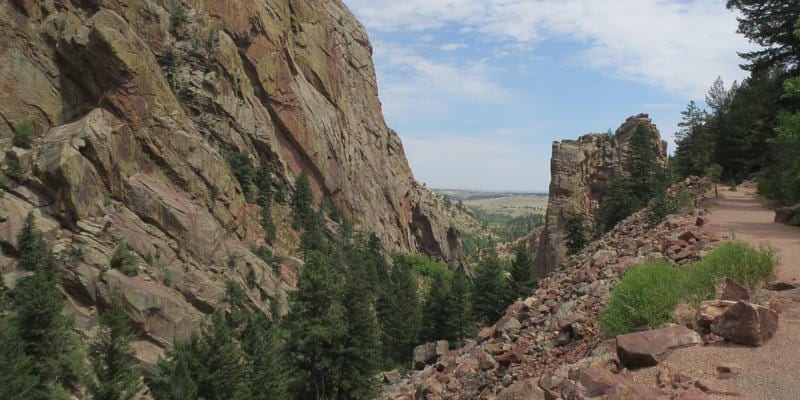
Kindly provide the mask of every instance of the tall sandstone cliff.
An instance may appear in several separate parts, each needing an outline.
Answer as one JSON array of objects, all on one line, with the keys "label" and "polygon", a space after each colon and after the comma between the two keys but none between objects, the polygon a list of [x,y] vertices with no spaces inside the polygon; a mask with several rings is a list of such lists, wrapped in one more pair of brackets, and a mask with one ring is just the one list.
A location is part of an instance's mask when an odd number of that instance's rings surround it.
[{"label": "tall sandstone cliff", "polygon": [[[185,337],[203,316],[217,308],[227,281],[242,283],[255,272],[257,286],[247,292],[252,302],[268,313],[285,309],[285,293],[292,285],[292,262],[274,268],[251,253],[251,247],[265,244],[257,206],[247,202],[224,157],[228,151],[248,153],[254,165],[267,162],[275,178],[289,187],[302,170],[308,174],[315,197],[328,201],[344,216],[366,231],[374,231],[389,250],[424,252],[437,259],[457,263],[461,253],[458,234],[438,211],[438,199],[413,179],[400,139],[383,121],[367,33],[340,0],[64,0],[5,0],[0,6],[0,155],[6,168],[18,164],[17,177],[0,197],[0,264],[9,286],[14,283],[15,236],[29,211],[66,265],[64,288],[81,329],[91,335],[98,307],[108,302],[110,291],[121,290],[141,334],[135,345],[141,357],[151,361],[175,339]],[[141,273],[131,278],[107,267],[116,244],[124,241],[139,256]],[[12,146],[14,133],[27,125],[35,128],[31,149]],[[274,253],[290,256],[297,237],[289,232],[272,245]],[[275,206],[274,214],[286,226],[287,207]]]},{"label": "tall sandstone cliff", "polygon": [[545,227],[539,242],[536,260],[537,272],[542,277],[564,264],[567,257],[567,249],[564,236],[564,225],[569,216],[577,213],[593,218],[601,198],[606,194],[609,181],[615,177],[628,172],[625,168],[625,160],[631,138],[639,126],[644,126],[660,146],[661,161],[666,164],[667,160],[667,144],[661,138],[659,131],[647,114],[640,114],[627,119],[613,135],[605,134],[587,134],[576,140],[567,140],[553,143],[551,163],[551,179]]}]

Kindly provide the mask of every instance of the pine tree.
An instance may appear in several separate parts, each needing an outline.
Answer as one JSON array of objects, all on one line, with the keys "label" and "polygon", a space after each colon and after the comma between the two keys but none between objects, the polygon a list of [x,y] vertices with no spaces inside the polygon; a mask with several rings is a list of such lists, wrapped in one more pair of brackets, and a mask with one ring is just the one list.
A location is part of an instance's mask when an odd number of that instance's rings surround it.
[{"label": "pine tree", "polygon": [[515,256],[512,262],[510,272],[511,283],[513,294],[516,298],[525,298],[530,295],[531,291],[536,285],[537,281],[533,273],[534,269],[534,261],[529,252],[525,246],[518,246],[515,250]]},{"label": "pine tree", "polygon": [[597,231],[601,234],[613,229],[620,222],[637,211],[643,208],[644,204],[639,197],[634,194],[633,183],[626,177],[620,177],[610,181],[607,193],[601,200],[596,217]]},{"label": "pine tree", "polygon": [[243,152],[236,151],[228,152],[227,160],[233,175],[237,180],[242,188],[245,199],[249,202],[253,200],[254,196],[254,183],[256,176],[256,171],[248,154]]},{"label": "pine tree", "polygon": [[249,390],[248,369],[243,352],[235,338],[235,333],[228,324],[222,313],[217,313],[212,316],[211,324],[205,328],[201,337],[203,344],[199,359],[203,367],[195,374],[199,397],[208,400],[242,400],[249,399]]},{"label": "pine tree", "polygon": [[347,326],[345,322],[345,310],[342,304],[342,286],[341,277],[336,271],[329,258],[317,252],[310,252],[307,257],[307,261],[298,278],[298,290],[292,294],[290,312],[285,321],[288,332],[287,346],[293,366],[297,372],[293,375],[291,390],[293,397],[297,399],[334,399],[337,395],[337,384],[340,378],[341,364],[347,332]]},{"label": "pine tree", "polygon": [[451,286],[451,300],[447,312],[450,327],[449,330],[453,332],[452,337],[453,340],[460,340],[466,337],[470,334],[470,325],[472,322],[470,311],[470,299],[469,297],[470,283],[469,279],[463,271],[455,271]]},{"label": "pine tree", "polygon": [[428,290],[428,294],[423,304],[422,313],[422,341],[428,342],[439,340],[455,340],[457,332],[452,331],[453,326],[452,319],[454,316],[450,314],[452,308],[454,299],[450,282],[444,275],[440,273],[433,276]]},{"label": "pine tree", "polygon": [[32,372],[38,379],[38,384],[31,399],[64,398],[77,389],[85,374],[86,368],[84,355],[80,341],[73,329],[73,319],[61,313],[64,307],[64,301],[61,293],[56,286],[60,279],[60,275],[51,252],[41,235],[33,224],[33,217],[29,215],[18,239],[19,259],[19,268],[33,273],[18,281],[9,321],[11,330],[16,334],[24,354],[30,359]]},{"label": "pine tree", "polygon": [[351,265],[345,284],[343,304],[345,311],[347,330],[342,362],[339,393],[342,400],[372,400],[376,392],[377,381],[375,377],[380,370],[380,335],[374,305],[375,300],[369,287],[368,272],[367,267],[362,263]]},{"label": "pine tree", "polygon": [[800,37],[794,34],[796,22],[800,16],[800,5],[797,1],[777,0],[728,0],[727,5],[728,9],[735,9],[743,15],[738,19],[739,25],[738,31],[753,42],[759,45],[759,49],[741,54],[743,58],[751,63],[744,67],[750,71],[777,67],[786,68],[796,68],[800,62]]},{"label": "pine tree", "polygon": [[659,160],[660,159],[658,144],[655,139],[644,125],[638,125],[630,141],[625,164],[626,170],[628,172],[631,185],[632,194],[636,196],[640,199],[641,203],[646,204],[655,194],[659,192],[662,185],[663,166]]},{"label": "pine tree", "polygon": [[284,347],[284,340],[278,327],[272,326],[262,313],[256,313],[248,322],[242,334],[242,346],[248,360],[252,400],[273,400],[289,398],[287,383],[292,374],[285,356]]},{"label": "pine tree", "polygon": [[159,360],[157,371],[149,385],[155,400],[198,400],[198,387],[192,374],[204,367],[195,359],[200,348],[199,335],[195,334],[185,342],[177,343],[174,348],[167,352],[167,357]]},{"label": "pine tree", "polygon": [[382,334],[381,338],[383,346],[384,359],[388,368],[394,367],[398,364],[403,365],[410,362],[413,347],[417,345],[421,322],[417,280],[412,273],[409,266],[402,262],[400,258],[396,258],[379,296],[377,308]]},{"label": "pine tree", "polygon": [[0,311],[0,377],[4,378],[0,387],[0,399],[9,400],[27,400],[37,398],[37,388],[41,385],[38,379],[34,374],[32,359],[24,353],[24,343],[20,341],[19,337],[10,324],[7,317],[3,317]]},{"label": "pine tree", "polygon": [[585,215],[581,213],[573,213],[568,216],[564,225],[564,233],[567,247],[571,254],[575,254],[584,248],[590,241],[590,229],[587,223]]},{"label": "pine tree", "polygon": [[100,331],[97,339],[92,348],[91,357],[97,382],[92,385],[91,392],[94,400],[128,400],[136,398],[143,386],[138,364],[133,351],[129,343],[133,336],[122,298],[118,295],[114,295],[109,309],[100,314]]},{"label": "pine tree", "polygon": [[258,198],[257,202],[261,207],[260,215],[262,228],[265,230],[267,240],[271,242],[275,239],[277,229],[272,214],[273,186],[271,173],[268,165],[266,161],[262,160],[261,165],[256,175],[256,183],[258,190]]},{"label": "pine tree", "polygon": [[295,187],[291,202],[293,221],[296,228],[307,229],[310,224],[316,224],[313,207],[314,199],[311,191],[309,179],[307,174],[303,171],[297,179],[295,183]]},{"label": "pine tree", "polygon": [[510,304],[510,291],[506,282],[505,273],[494,251],[488,251],[476,269],[472,289],[472,311],[478,321],[482,323],[493,323],[498,319],[502,312]]}]

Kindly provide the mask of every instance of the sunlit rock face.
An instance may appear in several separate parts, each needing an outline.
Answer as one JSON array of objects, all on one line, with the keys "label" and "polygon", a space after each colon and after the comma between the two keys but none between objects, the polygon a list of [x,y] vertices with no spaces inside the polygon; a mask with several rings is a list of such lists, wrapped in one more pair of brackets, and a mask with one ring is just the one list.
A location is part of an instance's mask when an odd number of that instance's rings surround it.
[{"label": "sunlit rock face", "polygon": [[614,134],[588,134],[577,139],[554,142],[551,161],[551,178],[545,228],[539,243],[536,262],[538,275],[543,276],[564,263],[567,255],[567,249],[564,238],[564,225],[568,217],[576,212],[592,217],[596,210],[600,200],[606,193],[609,181],[615,177],[625,173],[624,162],[631,138],[639,126],[644,126],[660,146],[661,161],[667,163],[667,144],[663,141],[657,128],[647,114],[640,114],[627,119]]},{"label": "sunlit rock face", "polygon": [[[304,170],[318,200],[324,199],[362,230],[376,233],[388,251],[421,251],[443,261],[458,265],[461,255],[458,234],[439,213],[439,201],[413,178],[399,136],[387,127],[382,115],[369,41],[365,30],[340,0],[263,0],[235,1],[201,0],[177,9],[174,1],[73,0],[69,1],[15,0],[0,4],[0,147],[4,158],[18,162],[24,172],[0,200],[0,265],[12,264],[16,255],[15,236],[29,211],[60,255],[69,256],[64,286],[80,327],[89,334],[95,323],[96,307],[107,302],[110,291],[120,290],[141,333],[136,346],[141,358],[152,359],[174,339],[185,337],[200,320],[218,306],[227,281],[242,282],[255,270],[257,285],[247,291],[251,301],[267,313],[285,312],[285,291],[291,288],[299,261],[290,257],[297,245],[297,234],[289,229],[287,206],[275,205],[273,212],[284,228],[274,244],[264,243],[257,205],[247,202],[227,163],[226,154],[232,151],[247,153],[255,166],[268,163],[275,179],[288,188]],[[130,278],[108,269],[108,261],[117,243],[124,241],[141,260],[140,274]],[[267,244],[288,260],[277,269],[252,254],[251,247]],[[36,135],[30,150],[12,146],[15,127],[32,124]]]}]

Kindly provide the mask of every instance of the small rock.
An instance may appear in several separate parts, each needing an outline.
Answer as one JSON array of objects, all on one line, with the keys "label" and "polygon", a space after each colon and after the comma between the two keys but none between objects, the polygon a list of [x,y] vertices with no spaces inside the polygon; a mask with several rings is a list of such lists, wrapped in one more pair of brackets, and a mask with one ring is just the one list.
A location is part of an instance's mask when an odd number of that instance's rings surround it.
[{"label": "small rock", "polygon": [[769,286],[769,289],[775,291],[787,291],[797,289],[799,286],[796,284],[791,283],[787,282],[775,282]]},{"label": "small rock", "polygon": [[727,310],[735,305],[735,302],[718,300],[702,302],[697,312],[697,325],[704,330],[708,330],[714,321]]},{"label": "small rock", "polygon": [[398,383],[401,379],[401,375],[398,370],[391,370],[393,371],[388,371],[383,373],[383,379],[384,383],[389,384],[394,384]]},{"label": "small rock", "polygon": [[717,299],[725,301],[736,301],[749,300],[751,296],[750,291],[746,288],[733,280],[729,278],[719,278],[715,284],[715,291]]},{"label": "small rock", "polygon": [[778,324],[779,318],[777,312],[771,309],[744,301],[740,301],[716,318],[711,326],[711,331],[731,342],[744,345],[756,347],[762,346],[773,337],[778,328]]}]

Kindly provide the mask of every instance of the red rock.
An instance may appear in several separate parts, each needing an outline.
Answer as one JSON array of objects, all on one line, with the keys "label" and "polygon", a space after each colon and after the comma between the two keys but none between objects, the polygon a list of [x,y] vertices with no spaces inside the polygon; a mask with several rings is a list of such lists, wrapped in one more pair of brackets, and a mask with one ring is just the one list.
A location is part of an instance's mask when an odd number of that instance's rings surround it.
[{"label": "red rock", "polygon": [[714,321],[711,326],[711,331],[731,342],[744,345],[756,347],[763,345],[773,337],[777,330],[779,318],[777,312],[771,309],[758,305],[742,301],[739,301],[717,318]]},{"label": "red rock", "polygon": [[689,231],[688,231],[678,236],[678,239],[687,242],[691,242],[689,241],[694,240],[696,241],[698,239],[693,232]]},{"label": "red rock", "polygon": [[455,369],[454,374],[455,378],[459,378],[465,375],[477,372],[479,367],[479,363],[477,359],[471,358],[466,360]]},{"label": "red rock", "polygon": [[629,369],[657,365],[661,358],[672,349],[691,346],[702,343],[701,337],[695,332],[683,326],[672,326],[664,328],[643,332],[621,335],[616,338],[618,356],[621,363]]},{"label": "red rock", "polygon": [[521,363],[524,359],[524,350],[520,347],[514,347],[512,350],[508,351],[501,355],[496,358],[496,361],[502,366],[506,367],[512,364]]},{"label": "red rock", "polygon": [[702,302],[697,312],[697,325],[702,329],[709,329],[712,323],[721,315],[731,307],[735,305],[736,302],[717,300]]},{"label": "red rock", "polygon": [[750,300],[751,294],[748,289],[729,278],[719,278],[715,284],[715,288],[716,298],[725,301],[735,301]]},{"label": "red rock", "polygon": [[481,330],[478,335],[477,338],[478,343],[484,342],[485,341],[495,336],[496,330],[496,326],[492,325]]}]

